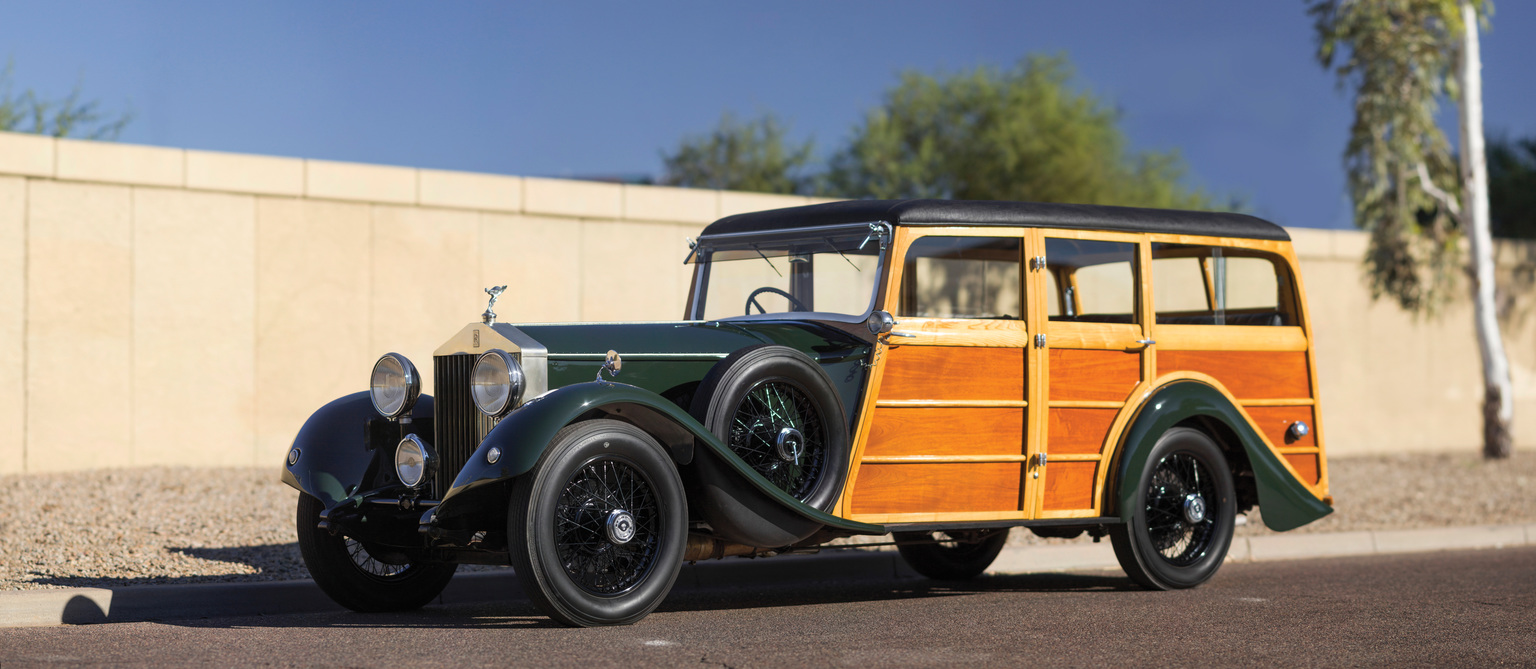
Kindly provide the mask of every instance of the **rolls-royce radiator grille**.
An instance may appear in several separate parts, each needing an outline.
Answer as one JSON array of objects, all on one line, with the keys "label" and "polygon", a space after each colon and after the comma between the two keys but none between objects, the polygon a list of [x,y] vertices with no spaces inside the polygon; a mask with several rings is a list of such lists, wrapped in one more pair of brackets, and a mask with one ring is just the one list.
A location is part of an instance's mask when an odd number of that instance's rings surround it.
[{"label": "rolls-royce radiator grille", "polygon": [[485,415],[474,404],[470,388],[471,375],[477,356],[469,353],[434,357],[435,436],[434,445],[439,461],[435,476],[433,495],[439,499],[447,492],[459,472],[498,420]]}]

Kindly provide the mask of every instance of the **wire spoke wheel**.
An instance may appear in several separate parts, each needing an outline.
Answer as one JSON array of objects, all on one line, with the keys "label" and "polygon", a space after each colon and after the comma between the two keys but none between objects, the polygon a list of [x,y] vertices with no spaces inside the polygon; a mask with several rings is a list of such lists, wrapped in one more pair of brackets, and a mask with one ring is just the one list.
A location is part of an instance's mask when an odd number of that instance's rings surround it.
[{"label": "wire spoke wheel", "polygon": [[419,608],[438,596],[455,573],[457,566],[451,563],[419,562],[375,544],[372,551],[366,542],[353,536],[319,528],[318,524],[324,505],[315,497],[301,493],[298,501],[296,519],[299,548],[306,567],[318,587],[339,604],[357,611],[399,611]]},{"label": "wire spoke wheel", "polygon": [[410,570],[411,565],[407,563],[401,564],[393,564],[380,561],[371,554],[361,542],[351,537],[344,537],[344,545],[347,553],[358,570],[369,576],[380,579],[388,579],[399,576]]},{"label": "wire spoke wheel", "polygon": [[782,380],[768,380],[753,386],[743,398],[732,420],[728,443],[732,450],[756,471],[776,486],[798,499],[805,499],[816,487],[825,469],[827,456],[825,423],[815,405],[804,390],[792,383]]},{"label": "wire spoke wheel", "polygon": [[[561,565],[573,583],[589,593],[601,596],[615,596],[628,592],[641,582],[656,564],[660,539],[658,503],[650,483],[641,471],[622,458],[598,457],[587,462],[574,473],[562,491],[554,513],[555,548]],[[622,530],[609,529],[615,523],[630,523]]]},{"label": "wire spoke wheel", "polygon": [[1146,587],[1160,590],[1195,587],[1213,576],[1225,557],[1232,538],[1237,499],[1227,456],[1206,433],[1187,427],[1174,427],[1165,432],[1147,454],[1139,478],[1125,481],[1121,500],[1130,515],[1127,523],[1108,528],[1118,561],[1133,580]]},{"label": "wire spoke wheel", "polygon": [[[1210,500],[1216,499],[1213,475],[1194,457],[1186,453],[1180,453],[1161,459],[1153,472],[1146,494],[1147,532],[1154,548],[1169,563],[1178,566],[1186,566],[1198,560],[1209,547],[1214,528],[1215,521],[1210,512]],[[1192,517],[1189,508],[1199,506],[1198,517]]]}]

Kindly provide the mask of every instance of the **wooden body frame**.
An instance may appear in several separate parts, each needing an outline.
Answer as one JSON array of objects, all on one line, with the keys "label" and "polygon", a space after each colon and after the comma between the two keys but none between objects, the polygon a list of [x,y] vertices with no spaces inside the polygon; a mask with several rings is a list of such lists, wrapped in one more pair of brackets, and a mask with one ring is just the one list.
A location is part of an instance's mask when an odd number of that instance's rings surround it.
[{"label": "wooden body frame", "polygon": [[[897,315],[896,334],[878,344],[857,420],[847,481],[833,515],[868,523],[962,523],[996,521],[1099,519],[1112,514],[1115,496],[1113,473],[1122,454],[1125,432],[1152,393],[1172,382],[1194,380],[1210,385],[1231,401],[1279,462],[1315,498],[1331,503],[1311,325],[1297,261],[1290,242],[1152,233],[1145,234],[1044,228],[899,226],[875,307]],[[1222,247],[1247,255],[1267,255],[1283,273],[1280,303],[1289,326],[1199,325],[1156,324],[1150,244],[1157,242]],[[903,318],[898,310],[906,253],[914,240],[927,236],[1017,237],[1021,239],[1020,294],[1025,306],[1022,321]],[[1043,256],[1047,237],[1127,242],[1137,245],[1134,324],[1049,321],[1047,300],[1062,301],[1063,294],[1047,294],[1046,268],[1034,269],[1029,259]],[[881,398],[893,351],[908,346],[1021,348],[1024,371],[1019,398],[956,401]],[[926,454],[886,455],[869,449],[880,409],[946,407],[1022,410],[1022,443],[1012,450],[1000,445],[976,446],[972,455],[941,448]],[[1010,508],[951,511],[918,509],[925,501],[944,497],[958,479],[937,465],[1006,464],[1018,467],[1017,502]],[[860,496],[887,473],[880,465],[931,464],[932,477],[901,480],[912,507],[872,513]],[[1097,374],[1067,376],[1082,365],[1099,365],[1113,353],[1136,357],[1134,368],[1139,373],[1127,390],[1088,391],[1078,387]],[[1001,485],[1005,470],[975,468],[976,480],[995,488],[994,497],[1008,492]],[[1311,427],[1307,436],[1289,440],[1289,425],[1303,419]],[[1057,273],[1058,286],[1076,284],[1071,272]],[[1044,347],[1034,345],[1037,333],[1047,336]],[[1064,493],[1053,481],[1073,487]]]}]

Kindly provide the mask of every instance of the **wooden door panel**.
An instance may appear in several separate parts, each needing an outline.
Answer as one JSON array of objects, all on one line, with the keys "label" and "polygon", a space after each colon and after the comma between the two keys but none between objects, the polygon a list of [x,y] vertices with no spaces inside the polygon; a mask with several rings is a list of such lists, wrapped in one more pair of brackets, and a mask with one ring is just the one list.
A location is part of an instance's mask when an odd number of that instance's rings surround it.
[{"label": "wooden door panel", "polygon": [[1050,401],[1124,401],[1141,380],[1141,360],[1139,351],[1054,349],[1050,350],[1049,365],[1050,380],[1049,389]]},{"label": "wooden door panel", "polygon": [[1019,455],[1023,453],[1025,410],[1021,408],[888,408],[876,408],[864,453],[864,458],[905,456]]},{"label": "wooden door panel", "polygon": [[1022,463],[868,464],[861,466],[857,488],[852,497],[851,510],[855,514],[947,513],[1012,511],[1019,508]]},{"label": "wooden door panel", "polygon": [[1093,494],[1098,466],[1098,462],[1050,462],[1046,467],[1043,507],[1045,511],[1087,509],[1094,507]]},{"label": "wooden door panel", "polygon": [[1119,409],[1091,408],[1052,408],[1049,413],[1048,433],[1050,437],[1049,454],[1099,454]]},{"label": "wooden door panel", "polygon": [[879,394],[879,400],[1022,400],[1024,393],[1024,362],[1022,349],[956,346],[929,346],[903,345],[886,350],[885,371]]}]

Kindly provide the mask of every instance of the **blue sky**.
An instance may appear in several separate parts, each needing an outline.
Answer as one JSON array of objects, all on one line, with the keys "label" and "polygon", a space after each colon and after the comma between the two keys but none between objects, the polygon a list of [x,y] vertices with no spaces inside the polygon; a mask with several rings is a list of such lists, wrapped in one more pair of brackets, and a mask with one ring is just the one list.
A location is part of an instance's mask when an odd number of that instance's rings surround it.
[{"label": "blue sky", "polygon": [[[1031,52],[1066,53],[1078,68],[1080,84],[1123,110],[1123,126],[1137,149],[1180,149],[1190,168],[1192,185],[1244,196],[1256,213],[1291,227],[1349,227],[1340,157],[1350,119],[1349,101],[1313,59],[1314,43],[1302,0],[1251,2],[990,2],[566,3],[418,2],[0,2],[0,57],[13,59],[17,86],[62,96],[79,80],[89,96],[136,114],[122,141],[167,146],[541,176],[659,173],[661,152],[684,135],[710,129],[726,109],[747,117],[770,109],[790,121],[796,137],[813,137],[823,151],[836,147],[903,70],[952,71],[981,64],[1008,66]],[[1536,6],[1526,0],[1503,0],[1484,39],[1486,119],[1490,131],[1536,136]]]}]

